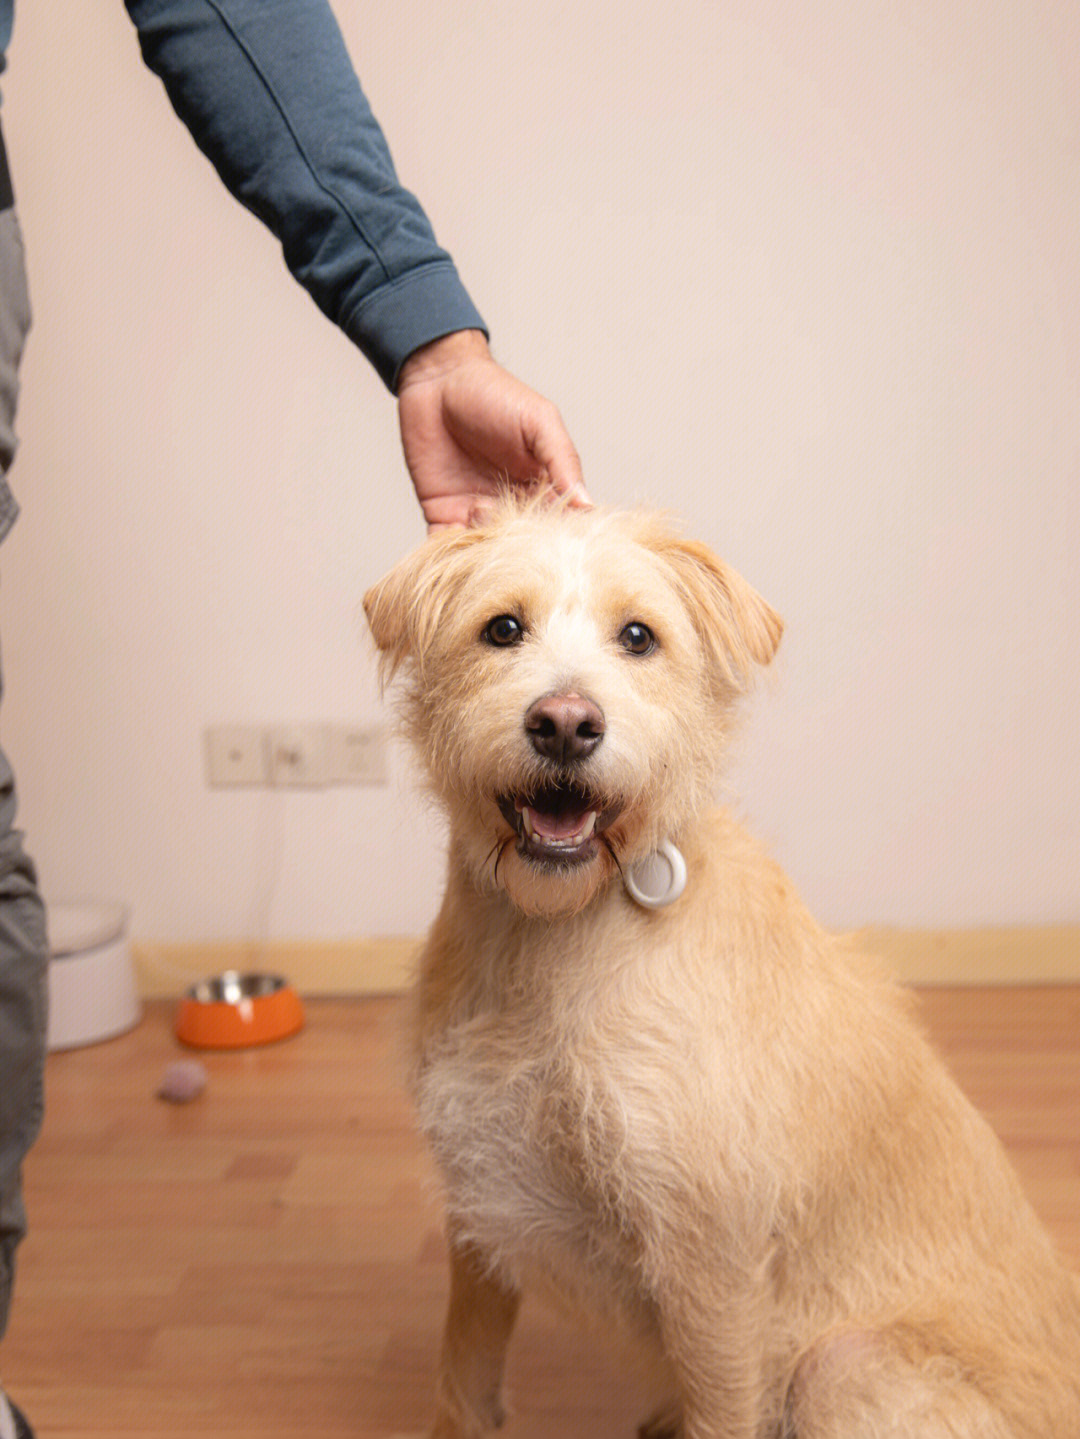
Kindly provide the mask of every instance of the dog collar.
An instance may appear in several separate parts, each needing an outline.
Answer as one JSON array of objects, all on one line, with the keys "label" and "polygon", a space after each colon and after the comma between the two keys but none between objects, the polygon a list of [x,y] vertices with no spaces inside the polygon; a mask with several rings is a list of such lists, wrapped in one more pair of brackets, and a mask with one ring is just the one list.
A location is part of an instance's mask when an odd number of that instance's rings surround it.
[{"label": "dog collar", "polygon": [[682,895],[687,879],[686,863],[679,849],[670,840],[663,840],[654,852],[624,872],[624,885],[631,898],[638,904],[649,909],[662,908],[675,902]]}]

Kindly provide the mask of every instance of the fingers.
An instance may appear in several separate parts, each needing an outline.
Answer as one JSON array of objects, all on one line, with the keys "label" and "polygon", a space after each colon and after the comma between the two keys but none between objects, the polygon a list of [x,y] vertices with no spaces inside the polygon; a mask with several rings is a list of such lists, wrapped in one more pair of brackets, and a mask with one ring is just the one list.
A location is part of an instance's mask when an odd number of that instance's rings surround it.
[{"label": "fingers", "polygon": [[495,496],[478,492],[472,495],[466,494],[455,497],[452,503],[434,509],[425,505],[425,515],[429,535],[441,530],[472,528],[486,524],[498,505]]},{"label": "fingers", "polygon": [[522,434],[524,446],[539,467],[540,474],[559,496],[565,498],[574,507],[590,508],[592,503],[585,485],[580,459],[557,409],[552,403],[537,396],[535,405],[522,418]]},{"label": "fingers", "polygon": [[592,503],[585,486],[580,460],[556,406],[510,374],[486,353],[446,354],[441,344],[416,354],[399,387],[399,418],[405,458],[430,531],[484,523],[492,507],[494,496],[508,483],[528,488],[543,486],[572,507],[589,508]]}]

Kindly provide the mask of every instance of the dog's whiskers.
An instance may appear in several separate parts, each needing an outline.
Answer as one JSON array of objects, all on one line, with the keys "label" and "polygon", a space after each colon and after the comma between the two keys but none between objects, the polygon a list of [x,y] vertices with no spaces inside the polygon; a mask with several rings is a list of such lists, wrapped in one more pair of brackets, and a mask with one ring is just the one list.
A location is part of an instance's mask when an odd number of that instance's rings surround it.
[{"label": "dog's whiskers", "polygon": [[[493,851],[489,851],[488,860],[490,857],[491,853],[497,850],[493,872],[493,880],[497,888],[498,885],[498,869],[500,860],[508,845],[513,842],[513,836],[501,841],[496,841]],[[486,868],[487,859],[485,859],[485,866]]]},{"label": "dog's whiskers", "polygon": [[608,851],[612,858],[621,877],[625,879],[624,871],[614,846],[606,833],[601,832],[598,837]]}]

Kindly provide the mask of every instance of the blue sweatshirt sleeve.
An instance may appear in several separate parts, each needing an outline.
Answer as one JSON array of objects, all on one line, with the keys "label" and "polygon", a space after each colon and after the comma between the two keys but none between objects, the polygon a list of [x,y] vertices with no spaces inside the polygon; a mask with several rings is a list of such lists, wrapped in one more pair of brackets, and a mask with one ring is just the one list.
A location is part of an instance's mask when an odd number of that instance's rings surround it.
[{"label": "blue sweatshirt sleeve", "polygon": [[163,81],[175,109],[234,196],[264,222],[280,240],[288,268],[326,314],[364,352],[392,391],[406,356],[425,343],[461,329],[487,329],[418,202],[398,181],[386,141],[361,89],[328,0],[124,0],[138,31],[144,61]]}]

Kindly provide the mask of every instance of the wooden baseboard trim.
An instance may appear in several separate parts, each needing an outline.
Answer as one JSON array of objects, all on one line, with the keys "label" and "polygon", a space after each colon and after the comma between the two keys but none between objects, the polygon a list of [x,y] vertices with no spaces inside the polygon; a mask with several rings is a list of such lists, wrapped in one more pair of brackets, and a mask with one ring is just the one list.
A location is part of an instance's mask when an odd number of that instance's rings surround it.
[{"label": "wooden baseboard trim", "polygon": [[860,938],[901,980],[916,985],[1024,985],[1080,982],[1080,925],[930,930],[871,928],[861,932]]},{"label": "wooden baseboard trim", "polygon": [[415,939],[389,937],[333,941],[310,940],[189,943],[134,941],[132,947],[139,992],[146,998],[177,998],[193,982],[229,970],[270,972],[284,975],[299,993],[310,995],[357,995],[401,992],[411,986],[421,942]]},{"label": "wooden baseboard trim", "polygon": [[[332,941],[189,943],[135,941],[133,947],[139,990],[145,998],[174,998],[196,980],[228,969],[269,971],[284,974],[299,992],[310,995],[357,995],[401,992],[411,984],[420,947],[418,939],[394,937]],[[872,927],[858,936],[903,981],[917,985],[999,985],[1080,983],[1080,925],[927,930]]]}]

